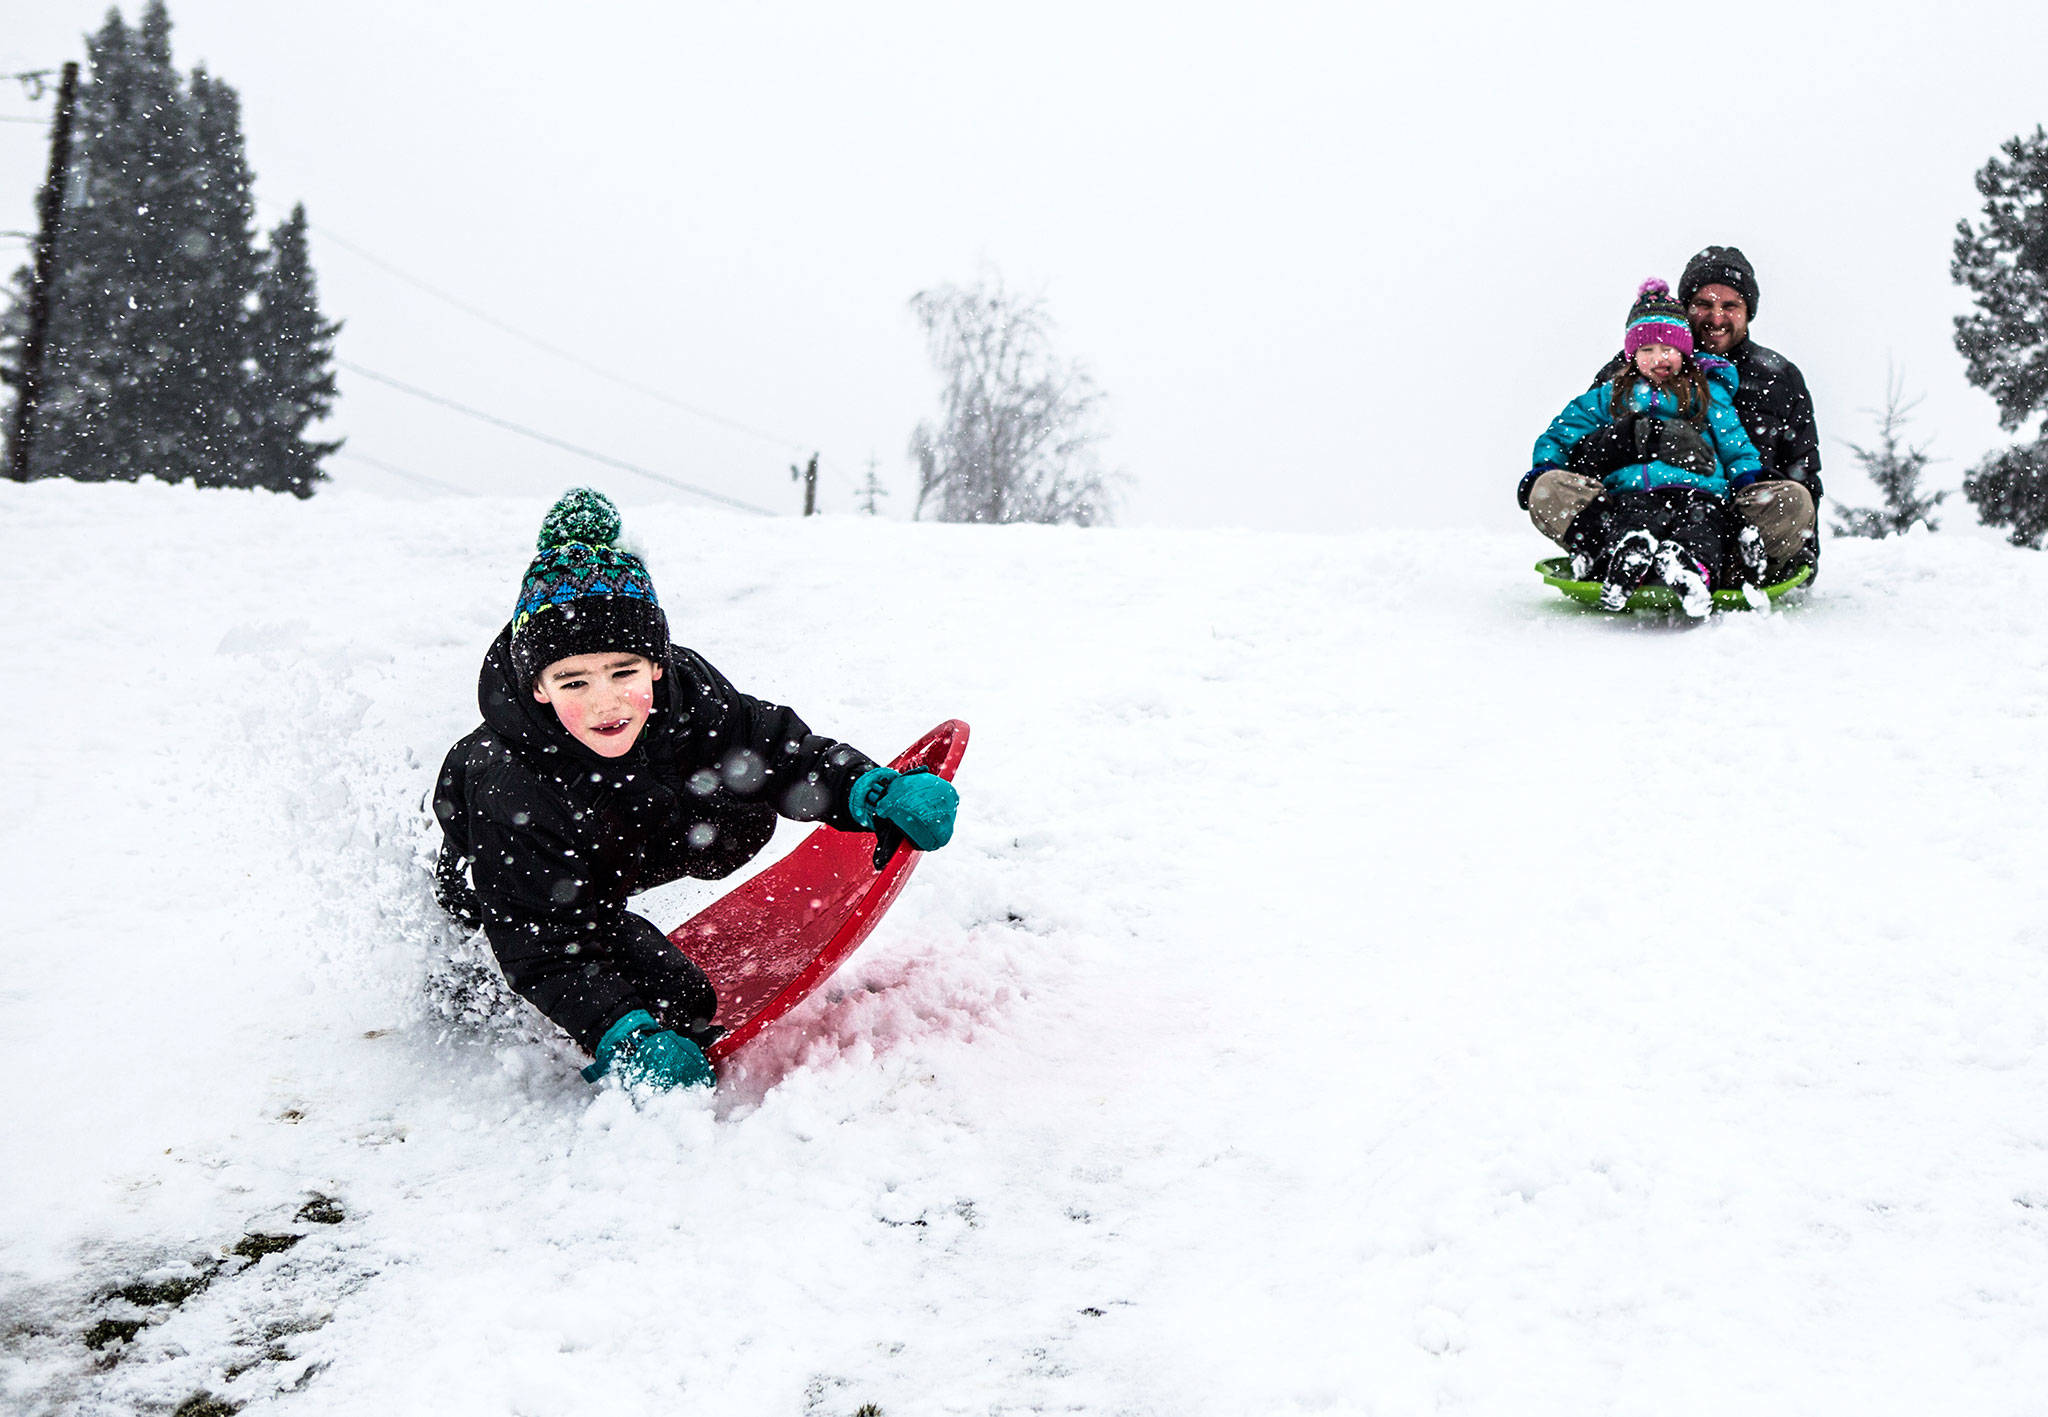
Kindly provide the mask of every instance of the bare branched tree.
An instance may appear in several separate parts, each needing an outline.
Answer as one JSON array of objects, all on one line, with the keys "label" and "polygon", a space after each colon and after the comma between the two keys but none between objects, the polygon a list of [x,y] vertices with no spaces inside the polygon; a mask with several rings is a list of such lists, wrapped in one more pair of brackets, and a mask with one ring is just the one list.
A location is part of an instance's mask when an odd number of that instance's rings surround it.
[{"label": "bare branched tree", "polygon": [[1097,421],[1103,396],[1085,369],[1058,359],[1051,345],[1052,322],[1042,299],[1028,299],[1009,293],[996,276],[986,275],[972,288],[945,285],[916,295],[910,305],[924,330],[933,362],[945,381],[940,419],[918,425],[910,447],[920,472],[917,517],[930,510],[937,520],[986,523],[1068,523],[1086,526],[1108,521],[1111,477],[1099,465],[1095,449],[1102,437]]}]

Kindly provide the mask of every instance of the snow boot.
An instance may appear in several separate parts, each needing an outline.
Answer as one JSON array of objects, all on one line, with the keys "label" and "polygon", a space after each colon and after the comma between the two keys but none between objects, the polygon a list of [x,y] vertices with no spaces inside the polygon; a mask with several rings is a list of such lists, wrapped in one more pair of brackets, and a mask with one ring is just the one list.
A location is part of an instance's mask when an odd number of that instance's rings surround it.
[{"label": "snow boot", "polygon": [[1735,538],[1736,586],[1752,609],[1766,608],[1770,602],[1762,587],[1766,581],[1767,555],[1761,531],[1753,525],[1744,525]]},{"label": "snow boot", "polygon": [[1744,525],[1735,537],[1735,554],[1738,584],[1764,585],[1767,567],[1767,555],[1762,535],[1759,529],[1752,525]]},{"label": "snow boot", "polygon": [[1701,618],[1711,613],[1713,606],[1710,576],[1707,567],[1677,542],[1665,541],[1658,545],[1655,555],[1655,573],[1658,580],[1678,594],[1683,612],[1690,618]]},{"label": "snow boot", "polygon": [[1617,613],[1626,610],[1632,593],[1648,576],[1655,565],[1656,541],[1648,532],[1637,530],[1628,533],[1620,539],[1611,554],[1598,601],[1601,610]]}]

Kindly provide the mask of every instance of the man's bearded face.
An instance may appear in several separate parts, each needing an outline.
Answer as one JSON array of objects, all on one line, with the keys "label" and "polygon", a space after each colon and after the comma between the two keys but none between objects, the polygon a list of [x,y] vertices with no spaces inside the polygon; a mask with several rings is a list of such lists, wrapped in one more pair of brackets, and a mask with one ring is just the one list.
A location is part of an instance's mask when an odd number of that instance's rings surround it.
[{"label": "man's bearded face", "polygon": [[1688,302],[1687,311],[1697,346],[1715,355],[1725,354],[1743,342],[1748,336],[1749,311],[1742,295],[1731,287],[1719,284],[1701,286]]}]

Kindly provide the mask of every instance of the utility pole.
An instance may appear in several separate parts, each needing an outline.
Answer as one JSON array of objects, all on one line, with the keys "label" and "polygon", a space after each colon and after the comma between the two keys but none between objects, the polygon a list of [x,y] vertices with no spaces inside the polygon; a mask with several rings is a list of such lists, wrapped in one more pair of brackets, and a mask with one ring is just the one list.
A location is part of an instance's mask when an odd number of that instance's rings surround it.
[{"label": "utility pole", "polygon": [[791,465],[792,480],[801,480],[804,485],[804,501],[802,515],[806,517],[814,515],[816,510],[816,495],[819,455],[814,452],[806,466]]},{"label": "utility pole", "polygon": [[29,481],[35,415],[42,390],[44,357],[55,276],[55,250],[69,163],[72,126],[79,68],[74,60],[63,66],[52,140],[49,174],[40,202],[40,222],[26,329],[22,345],[22,364],[14,424],[9,442],[8,469],[13,480]]}]

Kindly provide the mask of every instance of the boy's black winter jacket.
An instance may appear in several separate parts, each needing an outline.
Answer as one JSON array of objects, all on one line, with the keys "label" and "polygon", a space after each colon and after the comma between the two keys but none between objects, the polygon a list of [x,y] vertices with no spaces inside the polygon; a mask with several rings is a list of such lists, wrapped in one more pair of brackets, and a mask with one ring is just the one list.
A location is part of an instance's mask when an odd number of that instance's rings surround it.
[{"label": "boy's black winter jacket", "polygon": [[794,711],[747,696],[692,650],[672,646],[655,689],[653,713],[632,751],[617,759],[602,758],[576,741],[512,669],[509,626],[487,653],[477,686],[484,724],[450,749],[437,784],[433,806],[445,834],[437,891],[446,909],[484,928],[509,983],[590,1050],[615,1020],[649,1004],[628,955],[661,941],[655,925],[625,908],[628,895],[679,876],[719,877],[730,873],[765,846],[776,815],[856,831],[847,803],[853,782],[876,764],[852,747],[812,733]]}]

